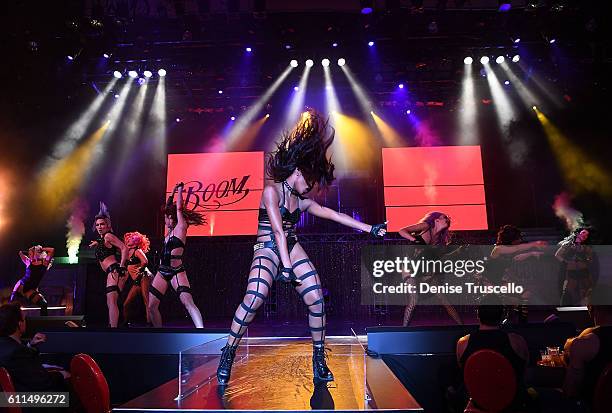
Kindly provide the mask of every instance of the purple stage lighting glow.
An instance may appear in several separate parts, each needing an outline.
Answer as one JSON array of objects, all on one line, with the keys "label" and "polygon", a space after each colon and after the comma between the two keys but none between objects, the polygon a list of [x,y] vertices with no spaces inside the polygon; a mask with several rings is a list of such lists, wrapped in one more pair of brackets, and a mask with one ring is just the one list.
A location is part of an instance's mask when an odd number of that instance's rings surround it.
[{"label": "purple stage lighting glow", "polygon": [[372,7],[363,7],[361,10],[361,14],[365,14],[364,15],[372,13],[373,11]]},{"label": "purple stage lighting glow", "polygon": [[332,45],[332,47],[337,47],[338,45],[338,43],[334,42]]},{"label": "purple stage lighting glow", "polygon": [[289,44],[286,44],[285,46],[286,47],[284,48],[288,50],[292,48],[293,47]]},{"label": "purple stage lighting glow", "polygon": [[165,69],[160,69],[158,70],[158,74],[161,78],[162,77],[166,76],[167,73]]},{"label": "purple stage lighting glow", "polygon": [[510,10],[511,8],[511,3],[506,1],[500,1],[499,4],[499,9],[497,9],[501,12],[506,12]]},{"label": "purple stage lighting glow", "polygon": [[321,62],[323,67],[328,67],[330,64],[330,60],[326,58],[321,61],[323,62]]},{"label": "purple stage lighting glow", "polygon": [[514,43],[516,44],[520,43],[521,39],[522,38],[516,38],[515,40],[514,38]]},{"label": "purple stage lighting glow", "polygon": [[107,59],[110,58],[110,54],[106,53],[105,54],[104,52],[103,57]]},{"label": "purple stage lighting glow", "polygon": [[464,64],[469,65],[471,65],[473,62],[473,58],[469,56],[464,58]]},{"label": "purple stage lighting glow", "polygon": [[311,67],[315,64],[314,63],[312,59],[307,59],[309,60],[306,60],[305,64],[307,67]]},{"label": "purple stage lighting glow", "polygon": [[223,94],[223,90],[218,90],[218,94]]},{"label": "purple stage lighting glow", "polygon": [[118,79],[122,78],[122,73],[116,70],[113,72],[113,76]]},{"label": "purple stage lighting glow", "polygon": [[401,89],[405,88],[404,87],[404,84],[402,83],[401,83],[397,86]]},{"label": "purple stage lighting glow", "polygon": [[409,115],[411,114],[411,110],[409,108],[407,111],[406,109],[406,114]]},{"label": "purple stage lighting glow", "polygon": [[119,94],[115,94],[114,97],[116,99],[117,99],[121,96]]},{"label": "purple stage lighting glow", "polygon": [[130,70],[128,73],[129,77],[134,78],[138,77],[138,73],[135,71],[134,70]]},{"label": "purple stage lighting glow", "polygon": [[178,124],[181,120],[178,116],[175,120]]},{"label": "purple stage lighting glow", "polygon": [[252,52],[252,48],[250,47],[246,47],[246,49],[245,49],[247,53],[248,53]]},{"label": "purple stage lighting glow", "polygon": [[236,117],[235,116],[231,116],[230,119],[231,121],[235,121]]},{"label": "purple stage lighting glow", "polygon": [[143,85],[145,83],[145,79],[143,78],[139,78],[138,80],[138,84],[141,85]]},{"label": "purple stage lighting glow", "polygon": [[75,59],[74,58],[72,55],[67,55],[67,59],[71,61]]},{"label": "purple stage lighting glow", "polygon": [[554,44],[556,41],[556,39],[554,38],[550,39],[549,42],[550,44]]},{"label": "purple stage lighting glow", "polygon": [[339,58],[337,62],[338,66],[342,67],[343,66],[347,63],[346,62],[344,58]]},{"label": "purple stage lighting glow", "polygon": [[143,73],[146,78],[148,78],[152,77],[152,72],[148,70],[145,70]]},{"label": "purple stage lighting glow", "polygon": [[505,86],[506,85],[509,85],[511,83],[509,82],[511,81],[508,80],[504,81]]},{"label": "purple stage lighting glow", "polygon": [[512,62],[516,62],[515,63],[519,61],[520,60],[520,56],[517,54],[518,55],[514,55],[512,59]]},{"label": "purple stage lighting glow", "polygon": [[294,88],[294,91],[297,91],[295,92],[299,91],[299,86],[294,86],[293,90]]},{"label": "purple stage lighting glow", "polygon": [[368,44],[369,47],[373,47],[374,45],[374,41],[369,41]]},{"label": "purple stage lighting glow", "polygon": [[501,55],[496,58],[496,63],[499,64],[503,63],[505,59],[503,55],[502,57]]}]

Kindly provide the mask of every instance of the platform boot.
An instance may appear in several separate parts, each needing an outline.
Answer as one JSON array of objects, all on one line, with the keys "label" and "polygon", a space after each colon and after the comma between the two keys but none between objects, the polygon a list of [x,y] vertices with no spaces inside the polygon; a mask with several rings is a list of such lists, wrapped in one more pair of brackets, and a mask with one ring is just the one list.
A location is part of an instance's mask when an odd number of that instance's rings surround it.
[{"label": "platform boot", "polygon": [[226,346],[222,348],[222,352],[219,364],[217,371],[217,379],[219,385],[224,386],[228,384],[230,379],[231,371],[236,352],[237,347],[226,344]]},{"label": "platform boot", "polygon": [[324,346],[313,346],[313,355],[312,359],[313,365],[313,380],[315,383],[333,381],[334,379],[333,373],[328,369],[326,362],[326,357],[325,350]]}]

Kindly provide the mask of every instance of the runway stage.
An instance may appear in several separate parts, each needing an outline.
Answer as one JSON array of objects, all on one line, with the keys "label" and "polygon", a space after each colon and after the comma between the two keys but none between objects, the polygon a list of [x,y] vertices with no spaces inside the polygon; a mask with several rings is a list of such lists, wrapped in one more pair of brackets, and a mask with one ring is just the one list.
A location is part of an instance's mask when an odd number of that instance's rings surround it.
[{"label": "runway stage", "polygon": [[423,411],[418,404],[382,360],[369,357],[365,353],[365,336],[361,339],[356,336],[337,336],[328,338],[325,346],[329,349],[328,365],[335,375],[335,382],[314,385],[312,379],[312,346],[310,338],[245,338],[239,348],[229,384],[224,391],[217,384],[215,374],[220,354],[220,349],[225,343],[225,338],[212,341],[181,352],[178,377],[118,407],[113,411],[159,411],[198,410],[208,411],[233,410],[303,411],[316,410],[356,411],[367,410]]}]

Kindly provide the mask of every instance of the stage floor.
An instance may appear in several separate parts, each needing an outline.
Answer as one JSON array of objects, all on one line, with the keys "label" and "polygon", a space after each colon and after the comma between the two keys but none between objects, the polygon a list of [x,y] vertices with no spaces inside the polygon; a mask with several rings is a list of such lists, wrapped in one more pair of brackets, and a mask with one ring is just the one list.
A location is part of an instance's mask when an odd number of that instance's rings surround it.
[{"label": "stage floor", "polygon": [[[380,371],[381,367],[364,354],[363,337],[345,336],[341,337],[329,337],[326,343],[328,350],[328,365],[334,374],[335,382],[313,385],[312,372],[312,345],[309,338],[245,338],[240,348],[242,352],[237,355],[229,385],[224,389],[217,384],[215,373],[219,358],[218,351],[213,357],[210,350],[216,344],[207,342],[202,349],[183,353],[182,375],[188,366],[195,366],[188,375],[171,381],[113,410],[116,411],[144,411],[157,410],[172,411],[188,409],[203,410],[289,410],[294,411],[331,410],[357,411],[374,409],[372,387],[368,383],[367,368]],[[420,410],[420,407],[383,364],[383,376],[377,375],[376,380],[391,383],[388,387],[398,383],[405,393],[404,398],[395,393],[396,399],[405,401],[403,406],[394,408],[397,400],[393,402],[392,410]],[[378,409],[386,403],[381,399],[390,395],[381,395],[377,401]],[[384,373],[392,375],[384,378]],[[178,390],[180,380],[182,389]],[[182,398],[177,397],[180,391]]]}]

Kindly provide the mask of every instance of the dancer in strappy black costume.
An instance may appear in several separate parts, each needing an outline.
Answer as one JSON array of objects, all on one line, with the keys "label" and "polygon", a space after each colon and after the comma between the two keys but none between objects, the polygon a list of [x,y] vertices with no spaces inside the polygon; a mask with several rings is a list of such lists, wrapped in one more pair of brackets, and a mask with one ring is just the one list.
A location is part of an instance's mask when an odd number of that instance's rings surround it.
[{"label": "dancer in strappy black costume", "polygon": [[[184,208],[183,192],[184,184],[179,182],[175,187],[164,208],[165,224],[168,229],[164,242],[160,264],[157,272],[149,288],[149,299],[148,308],[150,320],[154,327],[162,327],[162,319],[159,309],[160,302],[170,284],[187,310],[196,328],[203,328],[203,322],[201,313],[194,303],[190,285],[183,262],[183,256],[187,234],[188,225],[203,225],[205,220],[202,214]],[[177,194],[177,202],[174,203],[174,194]]]},{"label": "dancer in strappy black costume", "polygon": [[40,306],[40,315],[46,316],[48,313],[47,309],[48,305],[47,301],[38,288],[42,279],[53,263],[54,248],[37,245],[28,249],[26,253],[20,250],[19,255],[26,268],[25,274],[16,284],[10,297],[10,301],[21,300]]},{"label": "dancer in strappy black costume", "polygon": [[148,260],[146,254],[149,250],[150,246],[150,242],[147,236],[136,231],[124,234],[124,242],[128,248],[129,252],[129,257],[127,263],[127,270],[131,280],[131,285],[126,299],[123,304],[123,310],[124,318],[127,323],[133,320],[132,305],[140,293],[142,297],[145,308],[147,323],[150,324],[150,319],[148,309],[150,277],[151,273],[147,268]]},{"label": "dancer in strappy black costume", "polygon": [[[449,230],[451,221],[447,214],[440,212],[433,211],[426,214],[418,223],[405,227],[399,231],[399,235],[409,240],[412,244],[419,245],[428,245],[445,246],[450,243],[451,235]],[[418,301],[418,294],[408,294],[408,303],[405,308],[403,322],[403,326],[408,326],[411,320]],[[448,301],[444,295],[440,294],[436,296],[442,301],[442,304],[451,318],[458,324],[463,324],[458,312]],[[405,282],[415,282],[415,278],[406,278]]]},{"label": "dancer in strappy black costume", "polygon": [[[113,328],[117,327],[119,317],[118,300],[119,294],[125,284],[127,277],[125,265],[127,260],[128,250],[124,243],[113,233],[111,224],[110,215],[105,204],[101,202],[99,211],[94,220],[94,229],[100,237],[90,243],[90,247],[95,247],[95,255],[101,267],[107,275],[106,288],[106,293],[109,316],[109,325]],[[120,253],[120,262],[117,257]]]},{"label": "dancer in strappy black costume", "polygon": [[334,180],[334,166],[327,157],[326,153],[333,140],[334,134],[326,121],[312,110],[304,114],[294,130],[285,134],[270,158],[267,167],[268,174],[275,182],[265,187],[260,204],[258,233],[245,296],[235,312],[228,341],[223,350],[217,373],[218,383],[223,386],[229,382],[232,365],[239,342],[258,309],[267,297],[274,280],[291,282],[308,308],[308,317],[313,343],[313,373],[315,382],[333,381],[333,375],[326,365],[324,344],[326,324],[324,302],[319,275],[295,236],[295,226],[302,212],[307,211],[316,216],[335,221],[344,225],[370,233],[376,237],[382,237],[386,231],[386,224],[369,225],[320,205],[306,196],[314,187],[325,188]]}]

